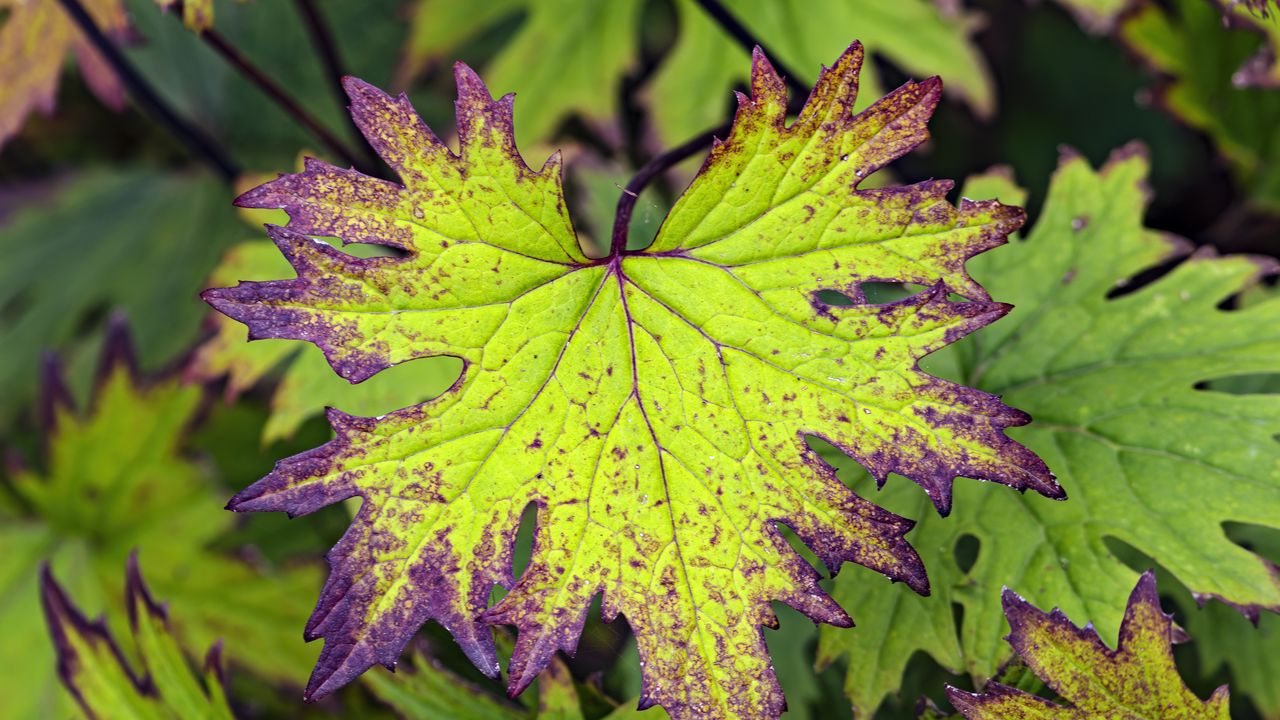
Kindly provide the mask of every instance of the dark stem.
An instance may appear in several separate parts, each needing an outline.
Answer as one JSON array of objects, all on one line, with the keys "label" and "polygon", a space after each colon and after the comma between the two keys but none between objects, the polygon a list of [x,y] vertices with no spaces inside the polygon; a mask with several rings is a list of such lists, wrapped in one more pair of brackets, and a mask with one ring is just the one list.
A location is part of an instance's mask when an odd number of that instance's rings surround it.
[{"label": "dark stem", "polygon": [[710,145],[717,136],[727,135],[731,125],[726,124],[704,132],[676,147],[654,158],[640,168],[627,184],[617,204],[611,240],[611,257],[618,257],[625,251],[628,238],[630,221],[640,192],[663,172]]},{"label": "dark stem", "polygon": [[[731,14],[727,8],[718,0],[695,0],[702,10],[742,47],[750,54],[756,47],[764,50],[766,46]],[[766,52],[773,67],[782,77],[785,84],[802,98],[808,95],[811,89],[777,57],[770,53]]]},{"label": "dark stem", "polygon": [[[348,99],[342,84],[342,78],[346,75],[336,43],[326,21],[313,0],[295,0],[295,4],[323,66],[324,72],[331,88],[338,106],[344,115],[348,115],[347,109]],[[379,167],[379,159],[362,134],[353,124],[356,136],[361,143],[366,163],[372,168]]]},{"label": "dark stem", "polygon": [[[710,145],[717,136],[726,137],[731,129],[730,123],[703,132],[675,148],[654,158],[641,167],[627,184],[617,204],[614,225],[612,230],[610,256],[617,258],[625,251],[629,233],[629,225],[641,191],[668,169]],[[699,6],[726,32],[750,53],[756,48],[765,49],[764,44],[736,19],[719,0],[696,0]],[[771,58],[771,64],[794,94],[789,103],[789,112],[799,112],[811,89],[782,63]]]},{"label": "dark stem", "polygon": [[[311,115],[278,84],[264,73],[214,29],[208,28],[199,34],[201,38],[239,72],[257,87],[286,113],[312,133],[326,148],[345,163],[358,167],[368,175],[369,168],[365,168],[355,153]],[[177,2],[175,6],[177,16],[181,16],[182,2]]]},{"label": "dark stem", "polygon": [[131,98],[147,113],[167,128],[193,155],[197,156],[226,181],[230,183],[240,173],[236,165],[214,140],[197,127],[184,120],[167,104],[97,25],[79,0],[59,0],[61,5],[79,29],[108,63],[127,90]]}]

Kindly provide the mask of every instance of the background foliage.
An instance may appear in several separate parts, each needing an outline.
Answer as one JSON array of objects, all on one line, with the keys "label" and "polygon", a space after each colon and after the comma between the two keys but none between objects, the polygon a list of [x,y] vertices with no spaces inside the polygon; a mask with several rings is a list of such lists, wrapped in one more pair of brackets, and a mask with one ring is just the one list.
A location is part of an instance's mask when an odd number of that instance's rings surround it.
[{"label": "background foliage", "polygon": [[[452,360],[409,363],[353,388],[332,374],[313,347],[279,341],[245,344],[243,328],[211,316],[196,294],[209,285],[279,276],[280,256],[264,244],[259,224],[281,218],[232,208],[236,191],[295,167],[304,153],[346,163],[225,60],[200,27],[237,49],[367,165],[305,17],[312,5],[330,28],[343,70],[384,88],[402,89],[442,136],[453,127],[452,61],[476,66],[495,93],[517,91],[516,130],[528,158],[565,151],[571,213],[593,239],[606,239],[621,186],[649,158],[724,120],[749,68],[746,51],[691,0],[505,0],[487,3],[421,0],[211,2],[214,14],[163,12],[154,0],[86,3],[165,103],[207,133],[246,177],[230,182],[194,158],[164,125],[129,99],[52,0],[0,1],[0,430],[8,459],[0,483],[0,658],[0,712],[6,717],[46,717],[72,707],[54,672],[54,646],[40,618],[40,563],[47,562],[73,602],[128,639],[123,564],[135,548],[155,597],[170,602],[173,632],[193,663],[218,636],[226,641],[227,691],[238,717],[627,717],[639,688],[635,645],[623,623],[589,622],[579,651],[515,703],[472,669],[439,627],[426,629],[400,677],[381,670],[324,702],[304,707],[296,700],[317,649],[299,638],[323,574],[322,557],[350,519],[339,509],[302,519],[225,514],[224,500],[265,473],[274,460],[326,441],[325,406],[374,415],[438,394],[459,371]],[[1263,610],[1257,627],[1220,601],[1197,608],[1191,590],[1270,607],[1277,601],[1240,547],[1280,562],[1280,466],[1275,459],[1277,302],[1256,261],[1172,258],[1167,235],[1224,253],[1280,254],[1280,92],[1274,60],[1280,21],[1266,3],[958,0],[731,0],[724,4],[805,85],[854,38],[868,46],[862,106],[908,79],[941,74],[947,89],[927,146],[890,166],[895,181],[972,177],[964,195],[1027,203],[1027,239],[970,265],[995,298],[1020,309],[933,364],[931,371],[999,393],[1043,422],[1017,436],[1049,460],[1073,500],[1058,507],[958,482],[955,514],[939,520],[916,488],[895,477],[877,494],[861,468],[825,449],[844,480],[869,499],[922,522],[911,535],[934,579],[935,595],[924,601],[850,566],[824,583],[860,623],[854,630],[818,629],[795,612],[780,607],[781,630],[765,632],[793,717],[915,717],[921,695],[947,712],[946,684],[973,690],[1010,658],[998,591],[1006,583],[1043,609],[1058,605],[1113,644],[1127,593],[1141,570],[1159,566],[1160,593],[1194,641],[1174,649],[1181,673],[1200,698],[1229,681],[1232,717],[1280,718],[1280,623]],[[666,174],[639,202],[631,242],[646,244],[702,155]],[[1152,511],[1112,486],[1121,465],[1165,505]],[[1102,377],[1088,369],[1121,355],[1140,362],[1132,377]],[[1124,404],[1131,416],[1099,419],[1093,408]],[[983,362],[1004,341],[1020,346],[1008,359]],[[1056,377],[1044,387],[1024,387],[1030,374]],[[1147,335],[1116,341],[1142,321]],[[1188,543],[1189,514],[1204,522]],[[528,522],[517,555],[528,558]],[[1130,450],[1099,454],[1107,442]]]}]

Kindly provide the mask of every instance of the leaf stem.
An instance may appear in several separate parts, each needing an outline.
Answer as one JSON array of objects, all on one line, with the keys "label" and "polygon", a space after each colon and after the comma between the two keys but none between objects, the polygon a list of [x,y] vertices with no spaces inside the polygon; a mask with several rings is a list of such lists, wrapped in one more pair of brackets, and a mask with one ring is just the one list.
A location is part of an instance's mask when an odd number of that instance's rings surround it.
[{"label": "leaf stem", "polygon": [[680,145],[650,160],[630,179],[624,189],[616,207],[615,218],[612,232],[610,257],[618,257],[625,251],[628,238],[630,221],[640,192],[664,171],[686,159],[712,143],[715,137],[727,134],[730,128],[728,123],[703,132]]},{"label": "leaf stem", "polygon": [[[292,118],[304,127],[338,158],[368,174],[369,168],[365,168],[354,152],[308,112],[275,81],[268,76],[212,27],[198,33],[201,39]],[[181,18],[184,3],[180,0],[174,4],[175,17]]]},{"label": "leaf stem", "polygon": [[208,135],[196,126],[186,121],[162,99],[158,93],[126,58],[98,26],[79,0],[59,0],[60,4],[80,30],[109,65],[125,87],[130,96],[144,111],[167,128],[191,153],[199,158],[220,176],[229,183],[239,174],[239,169],[227,153]]},{"label": "leaf stem", "polygon": [[[326,76],[332,90],[339,109],[346,118],[350,116],[347,108],[348,99],[342,84],[342,78],[346,75],[338,48],[328,24],[313,0],[295,0],[295,5],[305,25],[313,46],[320,58]],[[366,164],[371,168],[379,167],[380,160],[353,122],[352,127],[355,131],[355,136],[361,144]]]}]

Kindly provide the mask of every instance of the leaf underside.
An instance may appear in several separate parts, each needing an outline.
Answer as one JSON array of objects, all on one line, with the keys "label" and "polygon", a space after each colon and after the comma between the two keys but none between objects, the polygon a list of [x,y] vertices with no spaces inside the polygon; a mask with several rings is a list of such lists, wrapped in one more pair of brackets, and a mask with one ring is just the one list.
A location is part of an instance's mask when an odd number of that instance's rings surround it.
[{"label": "leaf underside", "polygon": [[1181,633],[1161,609],[1154,574],[1148,571],[1140,578],[1129,599],[1120,630],[1119,643],[1115,651],[1106,647],[1092,627],[1078,628],[1061,611],[1043,612],[1010,590],[1003,592],[1003,608],[1013,632],[1006,638],[1020,658],[1070,707],[997,683],[989,683],[983,693],[975,694],[948,687],[948,698],[967,720],[1090,720],[1098,717],[1125,720],[1160,718],[1167,720],[1228,720],[1227,686],[1219,687],[1208,701],[1202,702],[1183,683],[1174,662],[1171,643]]},{"label": "leaf underside", "polygon": [[[309,699],[329,693],[377,662],[391,667],[419,626],[432,618],[446,627],[479,669],[499,672],[489,624],[512,624],[520,630],[509,670],[512,695],[530,683],[558,650],[573,652],[593,596],[602,592],[605,619],[625,615],[638,640],[643,667],[642,707],[660,703],[676,718],[775,717],[785,708],[760,628],[777,623],[768,603],[779,599],[821,622],[849,626],[850,618],[818,585],[819,574],[793,551],[776,526],[785,523],[833,571],[852,561],[927,593],[925,571],[903,535],[913,524],[852,494],[805,444],[805,435],[821,436],[865,465],[879,480],[896,471],[923,486],[939,512],[949,512],[952,479],[959,474],[1061,497],[1043,462],[1002,432],[1028,418],[988,395],[924,374],[916,360],[1007,313],[965,274],[965,260],[1002,242],[1022,222],[1022,211],[993,202],[948,204],[949,181],[858,191],[859,181],[921,143],[942,86],[937,79],[907,84],[858,115],[852,113],[863,49],[856,42],[820,78],[797,121],[786,125],[786,88],[761,53],[754,58],[750,98],[742,95],[732,130],[672,210],[650,248],[592,259],[582,251],[565,209],[558,154],[536,173],[525,166],[512,141],[511,95],[496,101],[469,67],[457,65],[459,153],[441,144],[408,104],[355,79],[347,82],[355,123],[404,182],[398,185],[310,160],[300,174],[285,175],[241,196],[240,205],[287,210],[288,228],[267,227],[299,277],[206,291],[213,307],[249,326],[251,338],[296,338],[317,344],[338,374],[355,383],[411,358],[453,354],[464,363],[459,382],[435,400],[371,419],[330,411],[336,440],[290,459],[230,501],[231,510],[305,513],[355,496],[363,501],[351,528],[329,555],[332,572],[305,635],[327,641],[306,692]],[[517,583],[511,572],[511,549],[521,512],[531,504],[538,510],[533,559]],[[891,305],[867,304],[860,283],[888,279],[923,284],[929,290]],[[395,247],[405,256],[357,259],[307,235]],[[852,297],[853,306],[827,306],[817,294],[830,288]],[[486,607],[495,585],[510,589],[498,605]]]}]

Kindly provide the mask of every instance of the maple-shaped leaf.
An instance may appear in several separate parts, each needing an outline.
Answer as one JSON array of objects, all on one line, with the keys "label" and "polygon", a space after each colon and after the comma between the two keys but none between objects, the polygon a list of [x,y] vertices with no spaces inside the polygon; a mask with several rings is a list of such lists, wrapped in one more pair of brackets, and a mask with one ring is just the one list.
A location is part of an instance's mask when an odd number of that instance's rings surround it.
[{"label": "maple-shaped leaf", "polygon": [[[459,152],[442,144],[407,103],[357,80],[347,81],[355,122],[402,180],[400,185],[316,162],[241,196],[241,205],[286,209],[290,228],[268,228],[299,277],[205,292],[213,307],[249,326],[251,338],[301,338],[319,346],[339,375],[357,383],[396,363],[444,353],[462,358],[464,371],[452,389],[433,401],[371,419],[330,411],[335,441],[281,462],[271,474],[231,499],[231,510],[305,513],[356,496],[363,502],[350,530],[330,553],[331,575],[305,635],[327,639],[306,696],[324,696],[376,663],[391,665],[426,620],[443,623],[481,671],[499,671],[488,623],[520,628],[510,668],[510,692],[523,690],[559,649],[573,651],[593,597],[602,592],[605,618],[627,615],[644,664],[642,706],[661,704],[676,718],[775,717],[784,708],[760,628],[775,622],[769,601],[781,600],[820,622],[850,624],[776,526],[785,523],[832,570],[851,560],[925,592],[925,572],[903,535],[912,525],[849,492],[805,445],[806,434],[822,436],[865,464],[880,478],[897,471],[923,486],[940,512],[949,511],[952,477],[962,475],[1062,495],[1042,461],[1003,433],[1028,419],[993,396],[934,378],[916,368],[917,359],[1006,314],[963,270],[968,257],[999,244],[1022,221],[1022,211],[995,203],[947,203],[948,181],[859,191],[859,181],[921,143],[941,89],[937,79],[907,84],[858,115],[852,112],[863,51],[855,42],[820,78],[797,121],[786,124],[786,87],[760,52],[754,59],[751,97],[742,96],[733,128],[668,215],[651,247],[591,259],[581,250],[564,206],[558,154],[536,173],[525,166],[512,141],[512,95],[496,101],[469,67],[457,66]],[[821,289],[838,289],[862,300],[860,282],[887,278],[927,284],[930,290],[895,304],[833,307],[817,299]],[[517,583],[511,574],[511,547],[523,510],[537,507],[534,558]],[[392,246],[405,256],[357,259],[305,234]],[[485,608],[495,584],[511,589],[498,605]],[[976,299],[953,303],[949,289]]]},{"label": "maple-shaped leaf", "polygon": [[[68,54],[74,54],[84,81],[100,100],[115,110],[123,109],[125,101],[124,91],[110,66],[83,36],[56,0],[0,0],[0,143],[0,147],[17,134],[33,110],[48,115],[52,113],[63,66]],[[128,20],[120,0],[83,0],[84,8],[104,32],[110,35],[122,36],[128,30]]]},{"label": "maple-shaped leaf", "polygon": [[[988,587],[1016,587],[1033,602],[1058,604],[1070,616],[1092,619],[1108,643],[1118,636],[1117,618],[1137,575],[1107,545],[1118,540],[1152,558],[1205,602],[1217,597],[1251,616],[1280,609],[1279,557],[1263,557],[1228,538],[1224,522],[1280,528],[1280,406],[1275,395],[1236,395],[1197,386],[1227,377],[1280,372],[1280,298],[1266,298],[1231,311],[1217,306],[1276,268],[1273,260],[1199,252],[1156,281],[1127,294],[1111,297],[1140,273],[1186,252],[1184,241],[1143,227],[1149,161],[1140,145],[1118,150],[1099,172],[1074,152],[1065,154],[1050,186],[1041,217],[1028,237],[970,262],[971,273],[996,297],[1016,307],[1002,323],[928,359],[930,370],[1001,396],[1037,418],[1014,436],[1044,457],[1072,498],[1067,504],[992,492],[972,483],[957,486],[956,513],[944,523],[929,515],[927,506],[891,483],[877,499],[887,508],[920,521],[912,536],[933,579],[934,597],[924,600],[862,582],[857,573],[836,578],[833,596],[864,621],[858,633],[822,632],[820,656],[825,662],[847,653],[850,666],[845,688],[860,710],[870,713],[897,684],[912,654],[924,650],[952,672],[967,672],[979,682],[991,677],[1009,653],[999,639],[1005,620]],[[843,472],[855,489],[870,486],[851,466]],[[1008,186],[1007,179],[986,178],[985,187]],[[963,607],[963,622],[957,626],[952,603]],[[966,196],[990,197],[976,186]]]},{"label": "maple-shaped leaf", "polygon": [[232,529],[233,519],[219,509],[218,493],[206,466],[184,455],[183,439],[201,403],[201,389],[180,385],[175,378],[148,380],[139,378],[122,325],[113,326],[88,413],[73,410],[56,363],[46,369],[44,405],[52,423],[46,428],[47,456],[38,467],[14,466],[10,486],[20,501],[15,512],[0,512],[0,545],[5,551],[0,567],[0,657],[24,659],[6,665],[0,684],[6,712],[15,717],[65,717],[69,702],[54,676],[53,648],[43,630],[37,591],[40,564],[48,562],[86,611],[121,610],[120,568],[134,548],[144,554],[153,586],[184,609],[173,623],[179,638],[189,646],[204,647],[223,637],[232,639],[228,659],[277,682],[297,682],[315,657],[296,642],[294,626],[304,619],[309,596],[320,583],[319,573],[309,566],[267,573],[210,547]]},{"label": "maple-shaped leaf", "polygon": [[[438,0],[419,0],[400,72],[402,84],[442,57],[452,55],[478,36],[524,10],[528,17],[485,70],[491,87],[517,91],[538,101],[522,108],[517,135],[522,145],[545,140],[568,115],[601,122],[616,114],[614,102],[624,75],[638,63],[637,52],[645,14],[643,4],[635,0],[601,3],[594,0],[497,0],[478,7]],[[843,50],[853,28],[871,53],[882,56],[909,73],[923,76],[946,72],[949,91],[969,101],[979,114],[989,115],[994,108],[994,91],[983,59],[968,37],[977,24],[974,18],[959,12],[945,12],[930,0],[848,0],[827,5],[819,12],[802,0],[729,0],[725,6],[807,82],[817,78],[808,73]],[[691,0],[677,0],[678,30],[672,51],[661,62],[649,95],[657,131],[663,140],[676,143],[722,122],[726,110],[725,93],[747,76],[747,53]],[[864,69],[864,95],[873,100],[880,94],[872,66]],[[545,57],[557,57],[556,63],[540,62]]]},{"label": "maple-shaped leaf", "polygon": [[[325,406],[340,407],[358,414],[380,414],[437,396],[451,385],[459,374],[459,364],[452,358],[441,357],[406,363],[356,386],[334,375],[319,349],[281,340],[246,343],[244,326],[218,313],[213,320],[215,334],[199,347],[185,372],[189,381],[210,381],[226,376],[226,397],[232,398],[257,383],[270,373],[283,369],[282,376],[271,397],[271,413],[263,428],[262,439],[265,444],[292,435],[303,422],[321,413]],[[231,248],[208,281],[215,286],[246,280],[267,280],[290,272],[290,267],[274,244],[268,241],[254,241]]]},{"label": "maple-shaped leaf", "polygon": [[40,599],[57,654],[57,671],[63,683],[87,718],[155,718],[229,720],[234,717],[227,703],[221,669],[221,642],[212,645],[205,657],[203,679],[193,673],[182,648],[170,629],[167,609],[154,600],[140,573],[136,554],[130,556],[125,575],[125,600],[134,646],[129,656],[139,659],[136,670],[102,619],[92,622],[76,607],[46,565],[41,577]]},{"label": "maple-shaped leaf", "polygon": [[1092,627],[1078,628],[1059,609],[1046,614],[1007,588],[1002,595],[1003,609],[1012,630],[1007,639],[1014,651],[1068,706],[997,683],[989,683],[981,695],[947,687],[948,698],[967,720],[1087,720],[1097,718],[1124,720],[1159,718],[1166,720],[1228,720],[1228,689],[1223,685],[1206,701],[1202,701],[1184,685],[1175,665],[1171,645],[1176,630],[1169,615],[1161,610],[1154,572],[1144,573],[1131,594],[1120,626],[1118,646],[1113,650],[1106,646]]},{"label": "maple-shaped leaf", "polygon": [[1243,3],[1229,3],[1227,9],[1207,0],[1177,0],[1168,8],[1148,2],[1120,22],[1119,34],[1123,41],[1152,68],[1168,78],[1166,83],[1157,90],[1160,104],[1188,125],[1207,134],[1221,154],[1229,161],[1234,175],[1251,200],[1273,211],[1280,207],[1280,93],[1249,81],[1250,76],[1261,72],[1256,58],[1267,55],[1266,42],[1251,30],[1224,28],[1224,13],[1235,19],[1227,25],[1247,24],[1254,30],[1263,27],[1270,37],[1272,53],[1280,40],[1280,16],[1274,13],[1267,19],[1256,19]]}]

